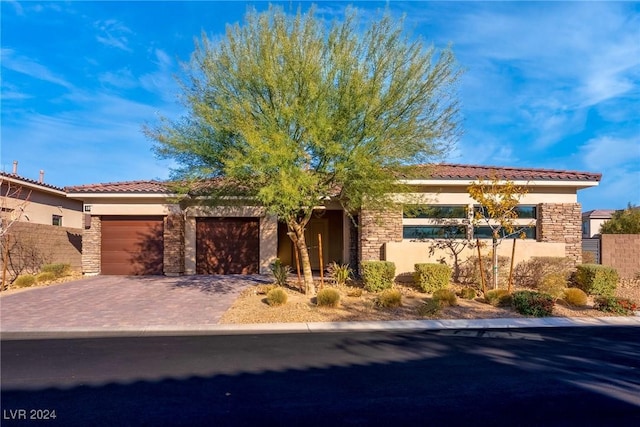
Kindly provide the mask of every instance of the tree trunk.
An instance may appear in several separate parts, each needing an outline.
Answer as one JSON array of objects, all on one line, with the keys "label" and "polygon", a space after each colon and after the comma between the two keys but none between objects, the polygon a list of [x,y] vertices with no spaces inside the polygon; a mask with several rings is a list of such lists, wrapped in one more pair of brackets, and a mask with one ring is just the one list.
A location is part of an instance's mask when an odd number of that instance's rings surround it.
[{"label": "tree trunk", "polygon": [[304,226],[294,221],[290,221],[288,224],[289,228],[295,233],[296,239],[295,241],[296,245],[296,249],[299,253],[302,266],[305,291],[305,295],[315,295],[315,289],[308,250],[306,243],[304,232]]},{"label": "tree trunk", "polygon": [[492,244],[493,250],[493,288],[494,290],[498,288],[498,256],[497,251],[498,243],[497,239],[493,236],[493,246]]}]

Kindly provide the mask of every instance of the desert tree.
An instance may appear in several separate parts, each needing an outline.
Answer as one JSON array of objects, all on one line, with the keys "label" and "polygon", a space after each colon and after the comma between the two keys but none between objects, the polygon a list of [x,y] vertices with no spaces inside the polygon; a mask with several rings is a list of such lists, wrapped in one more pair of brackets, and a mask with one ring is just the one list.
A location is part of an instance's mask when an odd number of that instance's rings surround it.
[{"label": "desert tree", "polygon": [[610,219],[603,223],[600,229],[600,234],[640,234],[640,208],[629,203],[626,209],[615,211]]},{"label": "desert tree", "polygon": [[356,212],[365,202],[376,207],[389,202],[389,194],[398,189],[397,173],[401,168],[442,158],[459,134],[458,102],[456,98],[456,86],[460,73],[451,48],[437,49],[404,34],[402,21],[383,11],[375,20],[364,21],[355,9],[349,9],[341,20],[328,22],[317,16],[315,8],[290,14],[278,7],[272,6],[265,12],[248,11],[242,24],[228,25],[225,35],[211,39],[203,32],[181,78],[181,98],[187,112],[176,120],[161,119],[157,124],[145,127],[146,134],[153,139],[158,156],[176,161],[173,177],[187,193],[198,186],[211,204],[256,203],[285,223],[300,257],[307,292],[315,293],[304,229],[316,208],[330,198],[341,203],[346,212]]},{"label": "desert tree", "polygon": [[503,180],[496,177],[486,181],[479,179],[468,186],[467,190],[471,198],[479,204],[473,211],[473,226],[483,225],[490,227],[492,236],[492,270],[493,288],[497,290],[498,282],[498,256],[497,252],[498,246],[504,238],[526,237],[525,231],[530,225],[521,225],[517,223],[518,213],[517,208],[523,196],[529,192],[525,186],[516,185],[513,181]]},{"label": "desert tree", "polygon": [[19,242],[11,240],[10,232],[12,227],[16,222],[20,221],[23,216],[30,199],[31,191],[25,191],[21,185],[17,185],[10,179],[6,179],[0,175],[0,256],[2,260],[2,268],[0,290],[6,290],[8,282],[7,277],[7,272],[12,264],[11,259],[11,249],[16,246]]}]

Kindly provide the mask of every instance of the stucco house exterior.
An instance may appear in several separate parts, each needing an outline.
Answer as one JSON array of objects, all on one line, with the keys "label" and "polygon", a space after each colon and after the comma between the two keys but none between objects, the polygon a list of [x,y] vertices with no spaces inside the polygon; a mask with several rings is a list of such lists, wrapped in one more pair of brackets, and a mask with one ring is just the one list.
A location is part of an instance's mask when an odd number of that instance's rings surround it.
[{"label": "stucco house exterior", "polygon": [[[396,195],[397,207],[382,211],[365,209],[348,215],[336,202],[329,200],[315,211],[307,229],[312,267],[319,268],[319,248],[317,235],[321,236],[324,263],[333,261],[355,265],[364,260],[386,260],[395,262],[398,275],[412,271],[415,262],[436,262],[443,254],[429,254],[429,236],[446,223],[458,223],[466,238],[488,238],[487,230],[470,226],[467,212],[473,212],[474,201],[467,194],[467,186],[475,180],[497,177],[527,186],[528,192],[521,201],[519,222],[527,226],[527,238],[521,242],[518,256],[522,259],[537,255],[566,257],[576,263],[581,261],[581,207],[577,200],[577,191],[598,185],[601,175],[596,173],[559,170],[441,164],[426,166],[410,177],[403,178],[413,192]],[[170,275],[267,273],[271,262],[278,257],[286,264],[295,265],[293,249],[285,226],[259,206],[214,207],[185,202],[169,192],[167,184],[156,180],[85,185],[66,188],[68,198],[83,201],[83,244],[82,265],[84,274],[163,274]],[[437,219],[415,214],[405,208],[410,204],[420,204],[438,212]],[[510,255],[510,244],[501,249]]]},{"label": "stucco house exterior", "polygon": [[609,210],[600,209],[596,210],[592,210],[582,213],[582,238],[591,238],[595,237],[600,234],[600,228],[604,222],[608,221],[612,216],[615,210]]}]

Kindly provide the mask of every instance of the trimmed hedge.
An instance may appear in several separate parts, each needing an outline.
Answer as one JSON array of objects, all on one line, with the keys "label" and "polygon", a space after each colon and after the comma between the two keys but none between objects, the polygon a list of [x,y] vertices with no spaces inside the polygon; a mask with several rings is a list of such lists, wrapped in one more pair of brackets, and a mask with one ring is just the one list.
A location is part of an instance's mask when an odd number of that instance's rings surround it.
[{"label": "trimmed hedge", "polygon": [[551,295],[534,291],[528,291],[517,291],[512,294],[512,301],[513,307],[519,314],[541,317],[551,316],[555,304],[554,299]]},{"label": "trimmed hedge", "polygon": [[419,263],[414,265],[414,280],[416,284],[423,292],[430,293],[440,289],[444,289],[448,287],[451,279],[451,268],[445,264],[433,263]]},{"label": "trimmed hedge", "polygon": [[388,261],[362,261],[361,264],[363,282],[365,290],[372,292],[378,292],[392,287],[395,279],[395,263]]},{"label": "trimmed hedge", "polygon": [[619,279],[618,273],[614,268],[595,264],[584,264],[578,265],[574,276],[574,285],[589,295],[604,296],[613,296]]}]

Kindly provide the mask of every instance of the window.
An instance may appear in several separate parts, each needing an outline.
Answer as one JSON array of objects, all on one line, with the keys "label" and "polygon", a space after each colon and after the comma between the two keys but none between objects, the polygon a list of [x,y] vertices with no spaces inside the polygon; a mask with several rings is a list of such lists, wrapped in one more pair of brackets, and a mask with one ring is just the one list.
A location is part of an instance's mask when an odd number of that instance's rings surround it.
[{"label": "window", "polygon": [[53,214],[55,215],[52,215],[52,225],[55,226],[62,226],[62,216]]},{"label": "window", "polygon": [[403,228],[403,239],[431,239],[454,238],[465,239],[467,236],[467,228],[463,225],[432,225],[428,226],[416,225],[405,225]]},{"label": "window", "polygon": [[404,207],[403,214],[403,218],[452,218],[463,219],[467,218],[467,205],[409,205]]},{"label": "window", "polygon": [[[511,237],[514,238],[519,238],[520,232],[524,233],[526,239],[536,239],[536,226],[521,226],[515,225],[514,230],[519,232]],[[473,228],[474,238],[487,239],[491,239],[493,235],[493,232],[490,226],[478,226]],[[505,230],[503,228],[498,232],[501,238],[507,234]],[[522,227],[522,229],[519,228]]]},{"label": "window", "polygon": [[[537,206],[521,205],[515,208],[518,219],[537,219]],[[474,205],[474,212],[482,212],[484,217],[488,217],[488,215],[485,208],[479,205]]]}]

